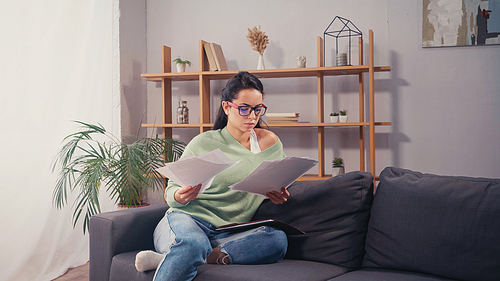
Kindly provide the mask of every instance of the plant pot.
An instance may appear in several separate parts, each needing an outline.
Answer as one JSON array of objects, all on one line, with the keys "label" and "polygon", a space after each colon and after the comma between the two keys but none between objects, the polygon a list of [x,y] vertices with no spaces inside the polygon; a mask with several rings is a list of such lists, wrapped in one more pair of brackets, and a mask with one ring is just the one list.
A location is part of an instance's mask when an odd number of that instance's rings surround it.
[{"label": "plant pot", "polygon": [[345,171],[344,167],[333,167],[332,170],[332,174],[333,178],[335,176],[341,175],[345,173]]},{"label": "plant pot", "polygon": [[133,208],[149,206],[151,204],[149,203],[142,203],[142,201],[140,205],[133,205],[129,206],[118,204],[118,210],[121,210]]},{"label": "plant pot", "polygon": [[339,119],[341,123],[346,123],[347,121],[347,115],[343,116],[341,116],[343,115],[339,116]]},{"label": "plant pot", "polygon": [[185,72],[186,68],[186,64],[176,64],[177,70],[178,73],[182,73]]},{"label": "plant pot", "polygon": [[337,123],[339,119],[339,116],[330,116],[331,122],[333,123]]}]

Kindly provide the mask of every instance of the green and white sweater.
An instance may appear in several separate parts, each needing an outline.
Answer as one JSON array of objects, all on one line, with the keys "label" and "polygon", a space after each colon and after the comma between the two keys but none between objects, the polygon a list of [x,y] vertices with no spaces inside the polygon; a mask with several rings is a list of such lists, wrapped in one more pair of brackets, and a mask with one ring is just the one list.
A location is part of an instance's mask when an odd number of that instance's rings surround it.
[{"label": "green and white sweater", "polygon": [[[178,210],[204,220],[216,226],[219,226],[231,223],[242,223],[250,221],[257,209],[265,198],[249,193],[230,190],[229,186],[242,180],[255,170],[263,161],[281,159],[285,157],[282,144],[280,140],[271,147],[265,150],[255,154],[243,146],[228,132],[226,128],[222,128],[224,129],[208,131],[199,135],[192,139],[185,149],[183,155],[188,155],[198,156],[214,150],[218,148],[234,161],[240,161],[238,164],[222,172],[215,177],[210,187],[203,193],[198,195],[198,198],[189,202],[185,205],[178,203],[174,198],[174,192],[181,187],[170,180],[166,189],[165,198],[170,207],[169,212]],[[280,186],[275,188],[279,190]]]}]

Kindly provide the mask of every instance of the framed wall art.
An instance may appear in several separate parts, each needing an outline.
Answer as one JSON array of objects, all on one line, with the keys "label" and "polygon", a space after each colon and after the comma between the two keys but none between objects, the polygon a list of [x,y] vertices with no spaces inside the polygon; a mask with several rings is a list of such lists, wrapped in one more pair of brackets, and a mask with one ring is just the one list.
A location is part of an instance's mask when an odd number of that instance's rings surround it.
[{"label": "framed wall art", "polygon": [[479,45],[500,44],[500,0],[423,0],[422,41],[422,47],[466,46],[469,45]]}]

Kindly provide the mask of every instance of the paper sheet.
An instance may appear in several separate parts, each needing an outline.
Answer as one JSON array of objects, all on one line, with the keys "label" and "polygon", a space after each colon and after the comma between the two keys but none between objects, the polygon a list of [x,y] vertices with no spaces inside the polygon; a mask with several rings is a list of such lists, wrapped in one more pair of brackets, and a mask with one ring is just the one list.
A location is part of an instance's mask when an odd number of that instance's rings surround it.
[{"label": "paper sheet", "polygon": [[157,171],[174,182],[182,186],[194,186],[200,183],[202,184],[200,191],[200,194],[204,192],[211,184],[216,175],[223,171],[236,165],[239,161],[234,161],[228,158],[220,149],[217,149],[197,157],[189,155],[184,156],[183,158],[175,162],[166,163],[165,167],[158,168]]},{"label": "paper sheet", "polygon": [[319,162],[313,159],[297,157],[287,157],[283,159],[271,161],[265,161],[253,172],[243,180],[238,183],[231,185],[229,188],[233,190],[243,191],[267,197],[265,194],[270,191],[275,190],[279,191],[282,186],[286,188],[311,168]]}]

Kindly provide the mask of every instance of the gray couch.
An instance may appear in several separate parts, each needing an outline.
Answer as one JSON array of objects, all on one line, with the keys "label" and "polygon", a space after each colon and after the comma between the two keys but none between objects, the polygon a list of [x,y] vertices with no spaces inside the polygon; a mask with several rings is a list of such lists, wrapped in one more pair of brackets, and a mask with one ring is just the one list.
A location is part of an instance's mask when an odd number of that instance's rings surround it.
[{"label": "gray couch", "polygon": [[[195,280],[335,280],[341,281],[374,280],[475,280],[500,280],[500,179],[494,179],[441,176],[427,174],[389,167],[381,173],[376,195],[373,196],[373,177],[368,172],[353,172],[324,181],[296,182],[288,188],[292,196],[284,205],[275,205],[266,200],[256,213],[254,219],[274,218],[288,223],[306,232],[305,236],[289,236],[289,247],[285,259],[277,263],[262,265],[201,265]],[[137,272],[134,266],[135,254],[141,250],[153,249],[152,234],[157,222],[163,217],[169,206],[163,204],[153,206],[99,214],[90,219],[90,280],[151,280],[155,271]]]}]

